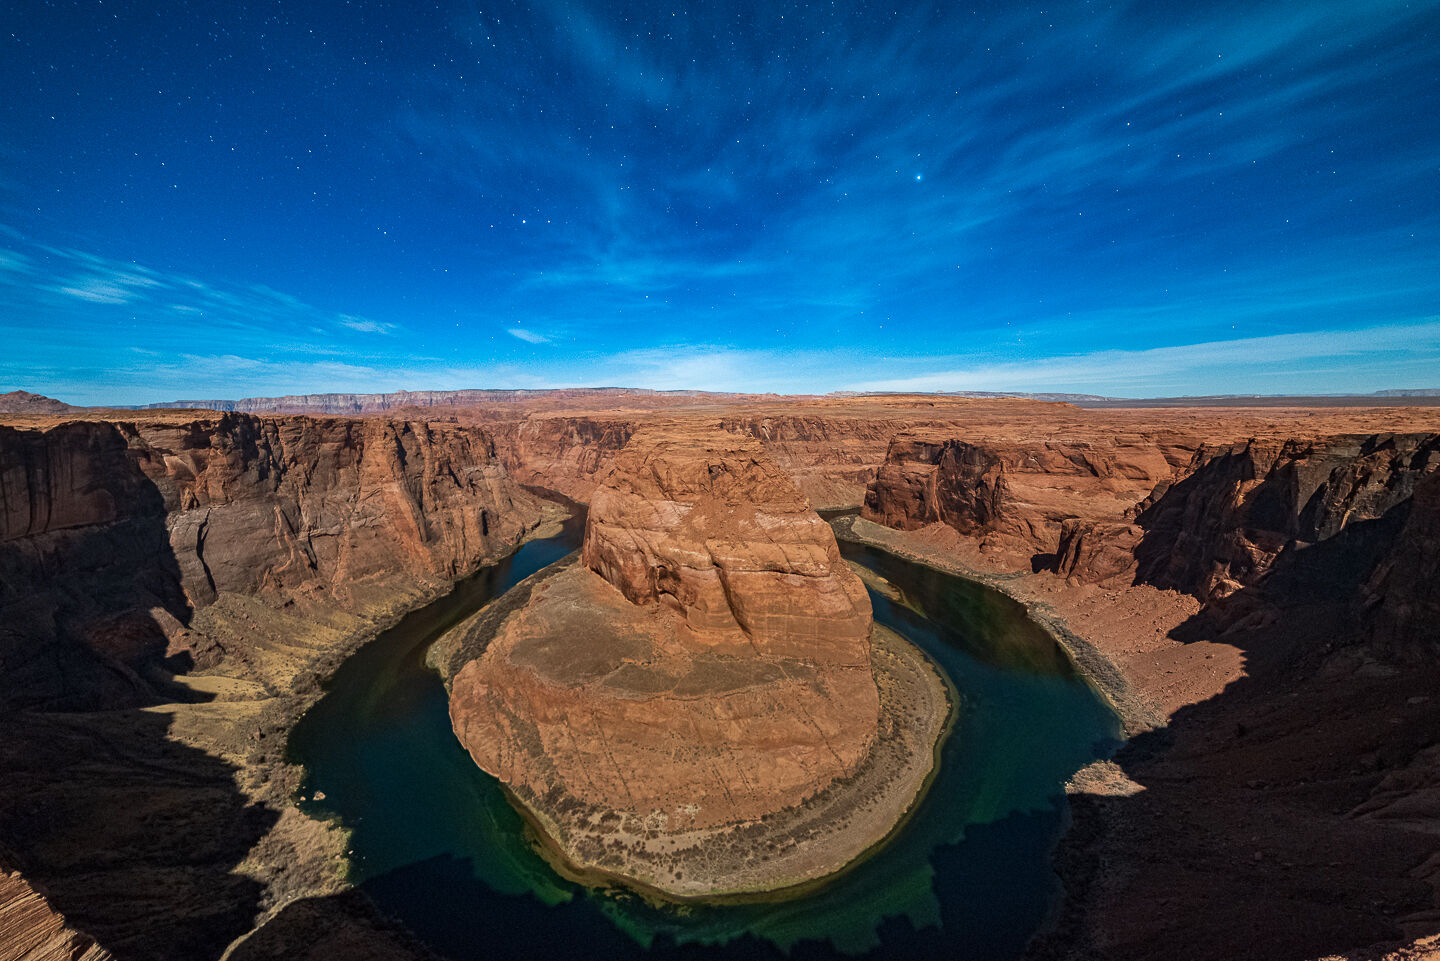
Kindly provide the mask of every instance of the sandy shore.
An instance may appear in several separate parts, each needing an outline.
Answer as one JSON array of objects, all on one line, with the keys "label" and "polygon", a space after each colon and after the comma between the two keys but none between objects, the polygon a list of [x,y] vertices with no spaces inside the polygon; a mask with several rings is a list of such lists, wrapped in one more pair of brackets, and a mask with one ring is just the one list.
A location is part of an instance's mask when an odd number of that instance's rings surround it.
[{"label": "sandy shore", "polygon": [[967,564],[957,556],[952,547],[931,542],[922,534],[894,530],[851,515],[831,522],[839,538],[874,547],[895,555],[987,586],[1022,604],[1030,618],[1045,629],[1067,652],[1078,669],[1105,698],[1121,719],[1128,736],[1164,725],[1165,715],[1145,692],[1139,691],[1120,667],[1096,644],[1073,629],[1068,617],[1040,595],[1033,585],[1034,576],[1016,572],[1004,572]]}]

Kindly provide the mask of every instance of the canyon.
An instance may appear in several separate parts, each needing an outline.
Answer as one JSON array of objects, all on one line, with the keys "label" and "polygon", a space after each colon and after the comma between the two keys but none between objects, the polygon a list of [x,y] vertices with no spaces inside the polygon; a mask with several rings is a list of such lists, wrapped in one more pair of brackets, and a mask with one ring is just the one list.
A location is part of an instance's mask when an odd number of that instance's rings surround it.
[{"label": "canyon", "polygon": [[[685,826],[722,832],[803,799],[808,787],[852,775],[880,726],[885,692],[864,687],[856,592],[812,508],[860,508],[836,532],[997,587],[1053,631],[1120,713],[1130,739],[1113,758],[1080,771],[1067,786],[1074,820],[1054,859],[1067,893],[1055,927],[1031,946],[1033,957],[1361,957],[1402,950],[1440,931],[1440,703],[1437,699],[1440,410],[1416,407],[1082,408],[1035,400],[905,396],[798,398],[612,392],[349,399],[356,415],[58,409],[31,398],[0,418],[0,712],[6,720],[0,763],[0,942],[148,957],[260,957],[277,914],[308,916],[272,956],[322,951],[327,928],[365,933],[377,956],[413,956],[405,938],[344,893],[344,834],[291,804],[297,773],[282,760],[283,732],[320,692],[320,680],[377,629],[508,551],[560,513],[535,487],[590,505],[583,555],[478,614],[433,655],[453,686],[460,739],[543,819],[548,758],[600,841],[676,850],[656,824],[639,824],[676,785],[704,800]],[[624,725],[637,703],[664,719],[701,703],[672,693],[699,667],[700,679],[751,698],[734,729],[741,743],[777,742],[796,760],[766,767],[759,791],[726,799],[753,764],[704,769],[639,755],[628,763],[655,772],[654,783],[619,805],[620,779],[584,784],[577,763],[594,744],[559,745],[553,732]],[[797,609],[831,618],[834,651],[818,652],[763,581],[808,572],[753,563],[777,548],[786,565],[818,563],[832,583]],[[734,500],[760,506],[746,536],[673,526],[725,497],[694,445],[713,445],[716,463],[754,472]],[[772,705],[803,690],[774,665],[803,667],[830,692],[803,704],[838,748],[832,758]],[[568,616],[597,632],[603,610],[615,648],[592,663],[542,641]],[[629,862],[606,860],[575,834],[568,858],[606,872]],[[694,868],[656,861],[651,880],[682,887]],[[529,698],[528,734],[495,706]],[[732,654],[757,676],[737,678],[713,667]],[[714,539],[731,551],[697,561],[696,542]],[[606,809],[634,814],[603,824]]]}]

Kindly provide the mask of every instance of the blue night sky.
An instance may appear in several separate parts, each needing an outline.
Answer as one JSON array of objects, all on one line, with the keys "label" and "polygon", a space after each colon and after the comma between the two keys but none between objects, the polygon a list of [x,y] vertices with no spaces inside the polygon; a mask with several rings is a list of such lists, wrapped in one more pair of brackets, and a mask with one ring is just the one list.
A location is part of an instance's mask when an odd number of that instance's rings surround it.
[{"label": "blue night sky", "polygon": [[804,392],[846,389],[1052,390],[1131,395],[1363,391],[1440,385],[1440,2],[874,4],[849,2],[601,3],[124,2],[19,0],[0,9],[0,384],[87,403],[394,389],[600,385]]}]

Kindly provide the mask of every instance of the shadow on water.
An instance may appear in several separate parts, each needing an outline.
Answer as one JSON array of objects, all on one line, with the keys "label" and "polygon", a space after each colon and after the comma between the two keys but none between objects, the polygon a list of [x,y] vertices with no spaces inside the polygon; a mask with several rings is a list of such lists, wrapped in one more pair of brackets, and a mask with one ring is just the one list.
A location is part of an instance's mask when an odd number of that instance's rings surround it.
[{"label": "shadow on water", "polygon": [[842,544],[846,557],[887,580],[888,590],[871,592],[877,619],[924,648],[953,680],[963,699],[957,727],[943,747],[940,772],[916,815],[890,843],[862,866],[803,899],[759,904],[652,906],[630,894],[588,890],[560,879],[530,847],[520,820],[493,779],[476,768],[451,733],[443,684],[423,663],[425,650],[448,624],[579,545],[580,527],[574,523],[559,537],[532,543],[472,584],[454,608],[431,619],[403,622],[340,668],[326,697],[299,724],[291,738],[291,757],[306,767],[305,795],[323,790],[325,800],[306,809],[338,817],[352,829],[353,882],[382,910],[399,919],[431,948],[453,959],[560,957],[583,945],[587,955],[611,958],[830,958],[842,956],[1001,959],[1015,957],[1052,912],[1060,889],[1048,858],[1065,820],[1062,783],[1082,765],[1114,749],[1117,721],[1052,641],[1013,601],[987,589],[862,546]]}]

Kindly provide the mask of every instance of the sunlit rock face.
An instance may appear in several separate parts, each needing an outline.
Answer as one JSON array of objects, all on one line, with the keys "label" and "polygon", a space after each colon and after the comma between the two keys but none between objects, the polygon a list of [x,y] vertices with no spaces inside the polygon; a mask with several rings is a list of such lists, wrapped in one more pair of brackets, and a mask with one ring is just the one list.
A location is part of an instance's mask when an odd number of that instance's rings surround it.
[{"label": "sunlit rock face", "polygon": [[154,699],[151,677],[164,662],[205,667],[227,652],[243,657],[247,634],[219,642],[189,627],[194,614],[227,596],[241,596],[322,618],[394,602],[443,586],[510,548],[540,520],[540,502],[508,479],[488,434],[479,429],[422,421],[176,413],[119,421],[74,421],[43,430],[0,428],[0,704],[74,708],[127,705]]},{"label": "sunlit rock face", "polygon": [[756,442],[715,431],[701,444],[663,434],[645,436],[621,453],[610,476],[593,497],[583,552],[584,563],[637,605],[660,604],[682,616],[692,631],[744,636],[761,656],[814,656],[831,663],[866,664],[870,609],[862,584],[841,562],[834,536],[788,477],[774,466]]},{"label": "sunlit rock face", "polygon": [[892,442],[876,480],[867,491],[863,514],[864,518],[899,529],[914,529],[937,522],[947,524],[965,535],[995,529],[1005,520],[1011,497],[1003,460],[989,448],[954,439],[903,437]]},{"label": "sunlit rock face", "polygon": [[757,440],[717,431],[666,433],[640,432],[622,449],[592,499],[581,562],[541,583],[522,610],[507,620],[480,657],[462,667],[453,681],[451,711],[456,732],[477,762],[543,810],[573,804],[647,817],[660,833],[744,822],[793,806],[856,769],[875,735],[880,704],[870,665],[871,608],[862,583],[842,562],[833,534],[790,480],[769,461]]}]

